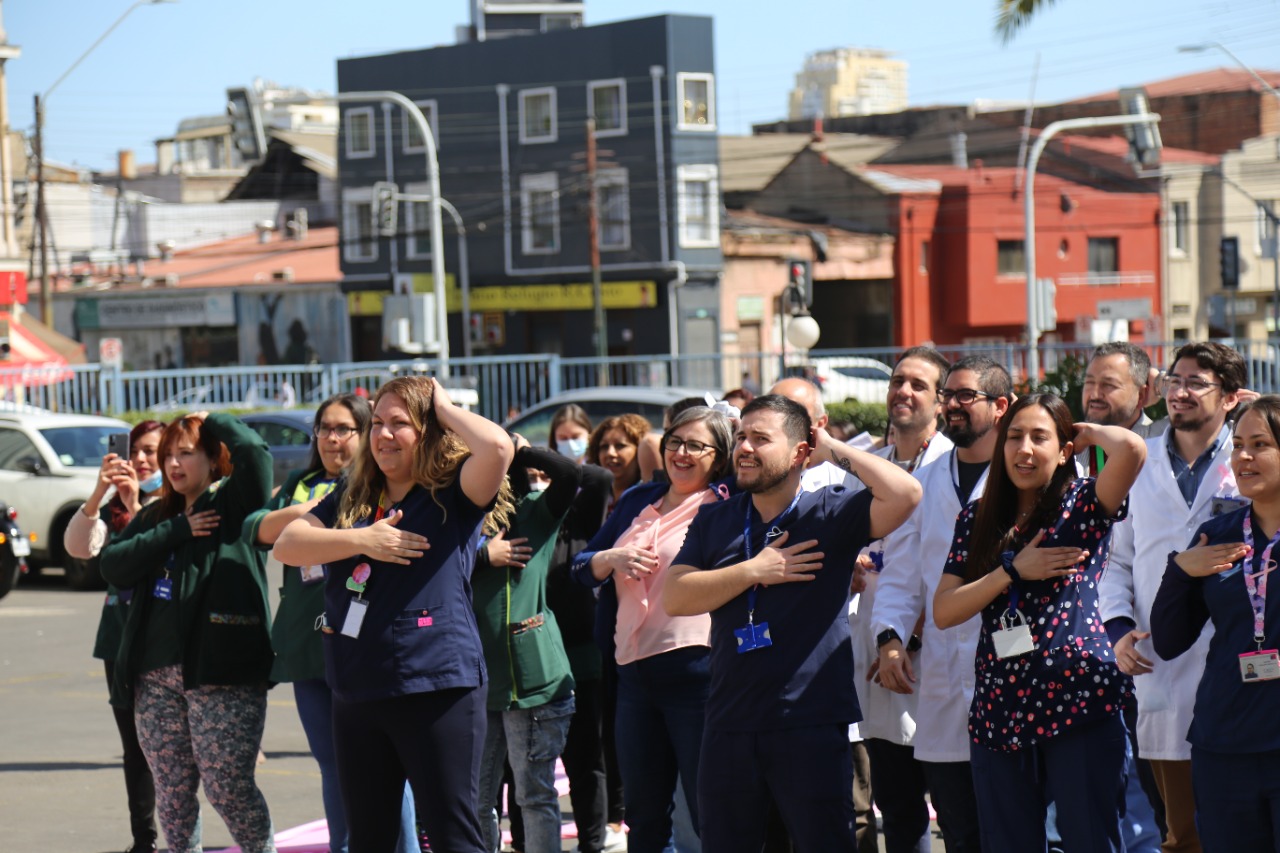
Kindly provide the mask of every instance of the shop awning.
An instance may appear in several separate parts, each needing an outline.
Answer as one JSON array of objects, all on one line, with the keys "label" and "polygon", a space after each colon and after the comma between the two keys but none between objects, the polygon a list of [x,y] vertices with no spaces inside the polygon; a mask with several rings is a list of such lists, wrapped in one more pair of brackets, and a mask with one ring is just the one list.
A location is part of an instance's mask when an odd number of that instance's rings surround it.
[{"label": "shop awning", "polygon": [[0,354],[0,387],[43,385],[64,381],[72,374],[67,368],[68,363],[85,363],[83,346],[44,325],[25,312],[19,316],[6,312],[0,312],[0,340],[8,344],[8,354]]}]

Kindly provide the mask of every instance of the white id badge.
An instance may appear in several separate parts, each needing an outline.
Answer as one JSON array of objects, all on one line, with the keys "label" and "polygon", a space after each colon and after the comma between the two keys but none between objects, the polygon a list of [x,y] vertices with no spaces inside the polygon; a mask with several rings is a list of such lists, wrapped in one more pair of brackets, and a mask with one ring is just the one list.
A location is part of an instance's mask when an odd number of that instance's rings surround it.
[{"label": "white id badge", "polygon": [[353,599],[350,604],[340,633],[351,638],[357,638],[368,607],[368,602],[362,599]]},{"label": "white id badge", "polygon": [[1239,664],[1242,680],[1246,683],[1257,681],[1268,681],[1280,678],[1280,653],[1276,650],[1262,650],[1255,652],[1239,654]]},{"label": "white id badge", "polygon": [[325,578],[325,564],[319,564],[317,565],[303,566],[299,567],[301,580],[304,585],[321,581]]},{"label": "white id badge", "polygon": [[1012,619],[1008,618],[1007,614],[1000,617],[1000,629],[992,634],[993,643],[995,654],[998,659],[1006,659],[1027,654],[1034,650],[1034,644],[1029,625],[1024,621],[1020,612],[1015,612]]}]

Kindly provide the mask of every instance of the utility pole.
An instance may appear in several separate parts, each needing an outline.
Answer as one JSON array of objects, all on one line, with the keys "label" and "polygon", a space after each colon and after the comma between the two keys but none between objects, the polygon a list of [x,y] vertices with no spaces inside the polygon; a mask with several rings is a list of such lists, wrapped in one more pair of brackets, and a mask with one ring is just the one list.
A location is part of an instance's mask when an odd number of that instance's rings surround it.
[{"label": "utility pole", "polygon": [[589,224],[589,249],[593,294],[594,324],[596,339],[596,352],[598,360],[598,385],[604,387],[608,385],[607,346],[607,329],[603,301],[599,245],[599,198],[597,178],[596,124],[594,118],[588,118],[586,124],[586,166],[589,188],[588,220]]},{"label": "utility pole", "polygon": [[38,230],[40,266],[40,321],[48,326],[53,327],[51,292],[51,286],[48,269],[48,238],[44,172],[43,137],[44,114],[40,93],[34,94],[35,128],[33,147],[36,160],[36,193],[35,226]]}]

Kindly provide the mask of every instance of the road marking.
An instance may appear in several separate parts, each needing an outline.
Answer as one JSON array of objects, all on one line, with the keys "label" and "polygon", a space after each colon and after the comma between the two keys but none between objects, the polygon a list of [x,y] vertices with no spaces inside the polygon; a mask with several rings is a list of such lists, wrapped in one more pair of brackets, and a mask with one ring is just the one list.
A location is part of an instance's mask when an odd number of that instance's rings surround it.
[{"label": "road marking", "polygon": [[71,608],[57,607],[6,607],[0,609],[0,617],[16,617],[21,618],[39,616],[61,616],[74,615],[77,611]]}]

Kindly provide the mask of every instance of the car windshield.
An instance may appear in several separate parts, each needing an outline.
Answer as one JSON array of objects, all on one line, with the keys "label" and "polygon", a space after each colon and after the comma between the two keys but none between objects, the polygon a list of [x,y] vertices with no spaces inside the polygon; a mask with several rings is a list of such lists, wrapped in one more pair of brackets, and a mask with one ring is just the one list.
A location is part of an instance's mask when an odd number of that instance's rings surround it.
[{"label": "car windshield", "polygon": [[892,374],[875,367],[869,366],[840,366],[834,368],[835,372],[847,377],[857,379],[888,380]]},{"label": "car windshield", "polygon": [[128,431],[128,426],[100,425],[47,428],[40,430],[41,434],[50,445],[60,461],[64,466],[98,468],[101,464],[102,458],[107,452],[108,439],[110,435]]},{"label": "car windshield", "polygon": [[[623,413],[634,413],[645,417],[656,431],[661,429],[665,406],[660,404],[620,400],[588,400],[576,402],[582,407],[593,424],[598,424],[606,418]],[[535,446],[547,446],[551,421],[561,405],[552,405],[540,408],[518,418],[507,427],[510,432],[519,433]]]}]

